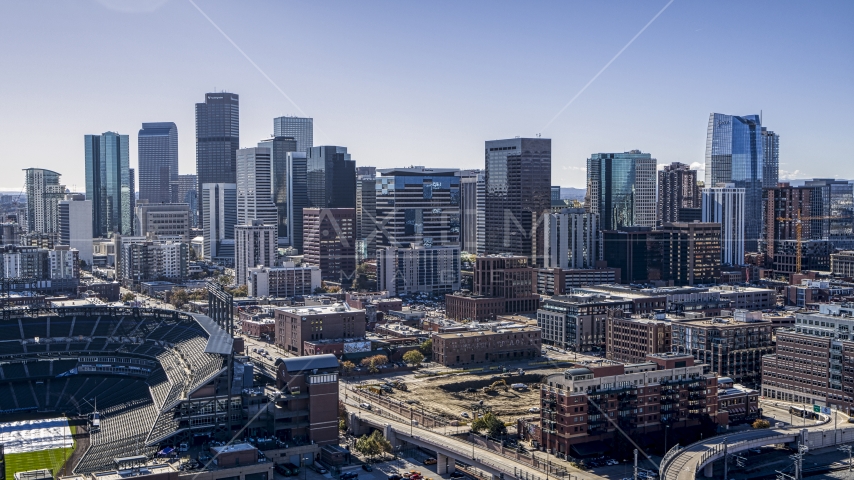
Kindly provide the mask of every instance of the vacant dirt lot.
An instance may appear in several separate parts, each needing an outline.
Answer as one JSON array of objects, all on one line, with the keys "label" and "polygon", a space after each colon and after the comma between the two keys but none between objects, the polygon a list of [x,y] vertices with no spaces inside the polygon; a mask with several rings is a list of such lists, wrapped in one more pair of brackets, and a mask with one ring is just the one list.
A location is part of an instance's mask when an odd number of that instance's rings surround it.
[{"label": "vacant dirt lot", "polygon": [[[481,401],[504,421],[511,421],[522,416],[530,416],[529,408],[539,406],[539,385],[545,375],[556,372],[554,370],[539,370],[534,373],[527,373],[523,376],[479,375],[454,375],[428,378],[407,382],[408,392],[396,390],[389,397],[402,401],[417,400],[426,412],[433,412],[441,417],[459,420],[466,420],[459,415],[464,412],[472,415],[472,405]],[[507,392],[503,386],[499,386],[494,393],[484,393],[483,388],[503,379],[506,383]],[[520,392],[509,387],[514,383],[526,383],[529,388]]]}]

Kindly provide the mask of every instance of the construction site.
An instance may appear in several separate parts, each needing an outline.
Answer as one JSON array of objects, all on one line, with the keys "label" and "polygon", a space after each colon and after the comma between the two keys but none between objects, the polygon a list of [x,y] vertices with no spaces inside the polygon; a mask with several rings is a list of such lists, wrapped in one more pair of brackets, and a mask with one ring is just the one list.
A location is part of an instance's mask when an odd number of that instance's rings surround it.
[{"label": "construction site", "polygon": [[520,375],[516,374],[469,374],[461,373],[417,378],[407,377],[405,382],[395,380],[361,387],[391,400],[408,404],[415,410],[423,410],[425,415],[432,414],[436,417],[452,421],[456,420],[461,424],[471,421],[480,413],[491,412],[506,422],[511,422],[520,417],[533,415],[540,403],[539,387],[544,376],[562,370],[556,369],[549,369]]}]

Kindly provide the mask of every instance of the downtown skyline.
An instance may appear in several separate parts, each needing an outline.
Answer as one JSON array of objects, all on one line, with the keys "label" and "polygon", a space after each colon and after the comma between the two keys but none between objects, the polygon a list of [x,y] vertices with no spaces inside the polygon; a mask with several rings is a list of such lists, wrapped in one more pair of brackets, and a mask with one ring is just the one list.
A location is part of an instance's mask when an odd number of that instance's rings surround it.
[{"label": "downtown skyline", "polygon": [[[81,163],[83,133],[110,131],[133,135],[144,122],[174,122],[178,125],[180,173],[195,173],[193,106],[205,92],[228,90],[241,96],[241,148],[252,147],[273,133],[272,118],[287,115],[314,117],[316,145],[345,145],[359,164],[383,168],[427,164],[438,167],[482,168],[484,140],[541,135],[554,140],[552,184],[584,188],[585,162],[592,153],[638,150],[651,153],[661,165],[676,161],[697,167],[703,162],[708,112],[742,115],[763,114],[763,123],[781,135],[780,178],[854,178],[854,169],[837,168],[850,156],[844,140],[852,122],[845,114],[854,99],[849,87],[852,71],[850,5],[842,3],[807,6],[774,3],[773,14],[766,14],[769,4],[749,5],[733,18],[729,4],[715,6],[676,1],[660,12],[668,3],[585,5],[548,4],[532,11],[511,4],[454,6],[446,19],[424,6],[389,6],[387,12],[368,18],[379,6],[357,15],[347,5],[325,6],[254,4],[235,10],[220,2],[195,2],[207,18],[188,1],[156,1],[153,11],[126,12],[115,8],[115,1],[65,3],[43,13],[29,5],[3,5],[3,40],[14,47],[4,54],[13,75],[0,76],[0,85],[15,95],[6,104],[0,136],[3,159],[26,155],[28,166],[58,170],[71,190],[83,191],[83,171],[66,167]],[[270,33],[249,28],[259,14],[312,17],[325,14],[332,26],[351,26],[359,33],[349,40],[337,33],[322,41],[307,40],[289,48],[284,63],[270,47],[277,39]],[[46,26],[67,37],[36,39],[11,21],[38,13]],[[81,53],[110,39],[121,54],[93,70]],[[505,39],[499,32],[509,17],[523,28],[543,24],[526,38]],[[733,34],[752,29],[760,55],[735,55],[742,40]],[[0,190],[20,190],[23,179],[3,163]],[[436,158],[432,150],[417,148],[440,137],[452,154]],[[40,123],[50,107],[55,130],[47,141]],[[210,18],[264,73],[260,72],[206,19]],[[340,71],[306,68],[314,62],[338,65]],[[138,168],[136,139],[130,145],[131,168]],[[64,22],[71,17],[81,28],[66,32]],[[608,25],[610,35],[596,35],[595,25]],[[26,146],[37,141],[48,147],[32,153]],[[629,46],[625,45],[655,16],[655,20]],[[295,24],[295,33],[310,32],[310,26]],[[579,92],[576,100],[555,119],[555,115]],[[104,25],[103,32],[86,28],[95,24]],[[606,63],[608,67],[585,88]],[[519,66],[506,69],[508,59]],[[183,34],[169,33],[180,25]],[[421,24],[433,21],[433,31]]]}]

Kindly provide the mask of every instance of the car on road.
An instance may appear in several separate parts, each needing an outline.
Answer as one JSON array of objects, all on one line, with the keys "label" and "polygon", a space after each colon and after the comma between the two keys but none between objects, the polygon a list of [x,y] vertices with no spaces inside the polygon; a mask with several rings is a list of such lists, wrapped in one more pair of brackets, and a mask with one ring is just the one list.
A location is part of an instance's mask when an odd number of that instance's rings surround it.
[{"label": "car on road", "polygon": [[362,467],[362,469],[368,472],[369,472],[373,471],[373,467],[369,464],[363,464]]},{"label": "car on road", "polygon": [[352,472],[345,472],[340,475],[340,479],[343,480],[349,480],[358,478],[358,473]]},{"label": "car on road", "polygon": [[367,403],[363,403],[359,404],[359,408],[360,407],[367,410],[371,410],[371,405]]},{"label": "car on road", "polygon": [[540,408],[538,407],[533,407],[529,408],[528,412],[533,413],[538,413],[540,412]]},{"label": "car on road", "polygon": [[450,478],[464,478],[466,475],[457,471],[455,471],[450,473]]},{"label": "car on road", "polygon": [[466,418],[470,418],[470,415],[466,412],[461,412],[460,415],[461,417]]},{"label": "car on road", "polygon": [[618,465],[619,463],[620,462],[614,459],[610,459],[606,461],[606,465],[612,466],[614,465]]},{"label": "car on road", "polygon": [[437,463],[437,461],[436,459],[431,457],[432,458],[429,458],[425,459],[423,463],[426,465],[433,465]]},{"label": "car on road", "polygon": [[387,476],[387,480],[403,480],[401,479],[404,478],[397,474],[392,474]]}]

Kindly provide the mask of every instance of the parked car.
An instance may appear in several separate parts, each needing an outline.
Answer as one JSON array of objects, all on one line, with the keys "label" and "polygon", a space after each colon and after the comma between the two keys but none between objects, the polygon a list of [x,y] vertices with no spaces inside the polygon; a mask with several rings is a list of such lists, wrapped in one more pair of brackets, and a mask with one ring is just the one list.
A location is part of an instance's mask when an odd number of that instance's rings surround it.
[{"label": "parked car", "polygon": [[362,467],[362,469],[368,472],[369,472],[373,471],[373,467],[369,464],[363,464]]},{"label": "parked car", "polygon": [[540,408],[538,407],[532,407],[527,410],[531,413],[538,413],[540,412]]},{"label": "parked car", "polygon": [[276,464],[274,468],[275,468],[276,472],[280,473],[280,474],[285,476],[289,476],[293,475],[293,472],[288,468],[286,464]]},{"label": "parked car", "polygon": [[299,467],[296,465],[290,462],[284,464],[291,471],[293,475],[298,475],[299,473]]},{"label": "parked car", "polygon": [[469,414],[467,412],[463,412],[459,414],[461,415],[460,416],[464,418],[470,418]]},{"label": "parked car", "polygon": [[325,468],[316,463],[311,465],[311,468],[316,472],[320,474],[325,474],[329,471]]}]

